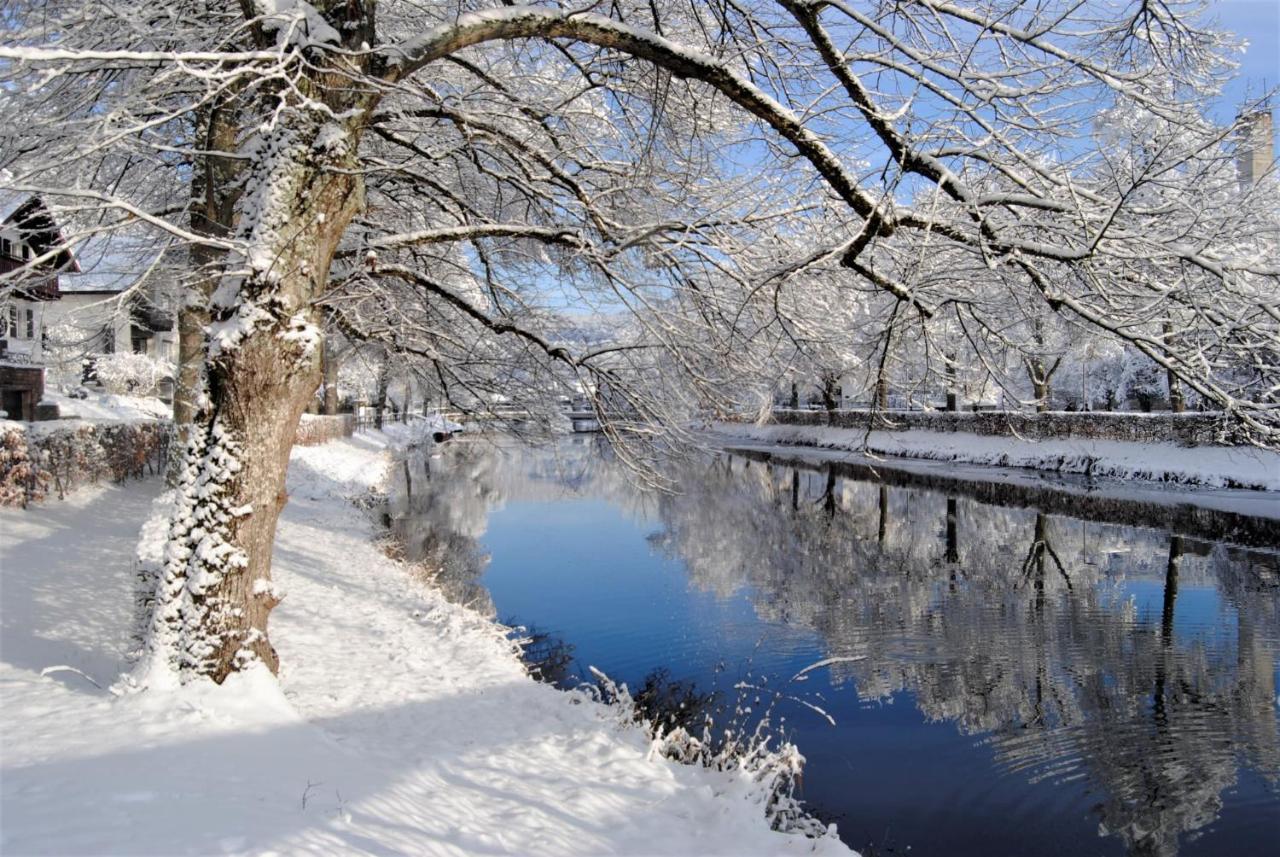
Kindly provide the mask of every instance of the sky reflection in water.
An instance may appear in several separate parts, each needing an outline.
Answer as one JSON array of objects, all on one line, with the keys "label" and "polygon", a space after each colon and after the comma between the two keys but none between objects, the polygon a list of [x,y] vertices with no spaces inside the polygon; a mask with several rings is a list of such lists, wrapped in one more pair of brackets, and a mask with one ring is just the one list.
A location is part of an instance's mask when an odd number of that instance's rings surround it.
[{"label": "sky reflection in water", "polygon": [[[405,461],[393,518],[409,554],[437,573],[452,597],[555,633],[574,646],[578,661],[633,684],[654,667],[725,690],[746,674],[822,707],[838,721],[834,728],[798,704],[782,705],[788,732],[808,759],[804,798],[866,854],[1082,854],[1273,854],[1280,839],[1280,721],[1276,694],[1280,657],[1280,558],[1274,549],[1235,547],[1164,531],[1072,517],[970,499],[961,483],[923,488],[884,468],[877,483],[855,468],[817,464],[795,467],[754,456],[726,455],[681,465],[678,495],[644,493],[595,443],[581,438],[542,451],[459,443],[439,458]],[[786,681],[815,660],[845,659],[789,686]],[[1274,522],[1247,525],[1256,545]],[[1110,518],[1104,507],[1081,503],[1081,514]],[[1125,507],[1112,518],[1132,522],[1143,510]]]}]

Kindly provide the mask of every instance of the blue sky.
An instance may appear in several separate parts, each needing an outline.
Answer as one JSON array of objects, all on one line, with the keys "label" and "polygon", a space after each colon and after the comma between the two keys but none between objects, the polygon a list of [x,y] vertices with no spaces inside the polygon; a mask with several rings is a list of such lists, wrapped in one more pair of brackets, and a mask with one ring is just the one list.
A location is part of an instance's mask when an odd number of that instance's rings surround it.
[{"label": "blue sky", "polygon": [[[1239,76],[1226,90],[1215,119],[1229,119],[1241,101],[1248,96],[1257,96],[1266,90],[1280,85],[1280,0],[1217,0],[1211,4],[1209,14],[1222,28],[1245,38],[1250,44],[1245,54],[1240,58]],[[1275,103],[1272,108],[1280,110],[1280,103]]]}]

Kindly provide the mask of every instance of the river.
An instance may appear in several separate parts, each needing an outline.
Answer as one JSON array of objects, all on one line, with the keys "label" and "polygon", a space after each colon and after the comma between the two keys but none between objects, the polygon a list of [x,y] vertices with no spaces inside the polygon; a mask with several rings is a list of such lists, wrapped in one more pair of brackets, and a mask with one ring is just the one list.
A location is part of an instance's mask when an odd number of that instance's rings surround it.
[{"label": "river", "polygon": [[[457,600],[551,633],[572,647],[578,674],[589,665],[633,687],[655,668],[758,708],[774,700],[775,721],[806,757],[803,801],[865,855],[1275,855],[1280,836],[1280,518],[1195,507],[1189,494],[1151,503],[1047,478],[924,475],[873,462],[814,460],[803,454],[748,450],[695,457],[670,466],[674,491],[650,491],[593,436],[537,448],[469,440],[404,458],[390,516],[406,551]],[[793,680],[803,669],[824,659],[834,662]],[[744,682],[769,692],[734,690]]]}]

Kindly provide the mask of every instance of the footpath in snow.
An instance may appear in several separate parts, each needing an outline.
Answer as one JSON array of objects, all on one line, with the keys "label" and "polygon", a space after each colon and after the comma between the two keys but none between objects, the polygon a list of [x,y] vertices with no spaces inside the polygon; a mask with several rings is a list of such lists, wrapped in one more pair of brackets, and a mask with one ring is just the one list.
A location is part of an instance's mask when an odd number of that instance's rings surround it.
[{"label": "footpath in snow", "polygon": [[375,434],[295,451],[275,555],[275,580],[287,595],[272,617],[272,637],[283,662],[278,682],[264,671],[233,676],[222,689],[203,681],[178,689],[112,694],[131,644],[133,584],[131,566],[139,526],[160,489],[158,481],[96,488],[27,511],[0,510],[0,854],[52,854],[707,854],[850,853],[835,837],[813,840],[771,831],[747,783],[732,776],[658,759],[640,729],[619,724],[617,711],[530,681],[497,625],[452,603],[375,547],[376,526],[349,501],[380,483],[388,439]]},{"label": "footpath in snow", "polygon": [[746,442],[813,447],[897,458],[1033,469],[1058,473],[1204,487],[1280,491],[1280,453],[1251,447],[1183,447],[1172,444],[1080,439],[1039,440],[958,432],[940,432],[914,429],[907,431],[872,431],[824,426],[762,425],[723,422],[712,425],[711,436],[720,443]]}]

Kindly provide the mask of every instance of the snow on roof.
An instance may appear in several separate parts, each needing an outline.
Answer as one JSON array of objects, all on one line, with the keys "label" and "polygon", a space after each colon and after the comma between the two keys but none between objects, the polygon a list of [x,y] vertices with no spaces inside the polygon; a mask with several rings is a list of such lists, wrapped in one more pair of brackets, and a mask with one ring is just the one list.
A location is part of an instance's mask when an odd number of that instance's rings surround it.
[{"label": "snow on roof", "polygon": [[[60,225],[42,198],[37,195],[0,188],[0,223],[12,224],[21,232],[22,240],[34,248],[38,254],[54,249],[58,251],[53,263],[55,267],[66,272],[78,272],[80,268],[76,257],[62,236]],[[0,175],[1,182],[10,175],[6,172]]]},{"label": "snow on roof", "polygon": [[63,274],[59,290],[64,293],[96,293],[119,292],[132,287],[154,263],[156,253],[160,251],[153,243],[122,236],[93,235],[80,242],[76,252],[81,270],[72,275]]},{"label": "snow on roof", "polygon": [[14,212],[29,198],[29,194],[21,193],[0,187],[0,222],[7,221]]}]

